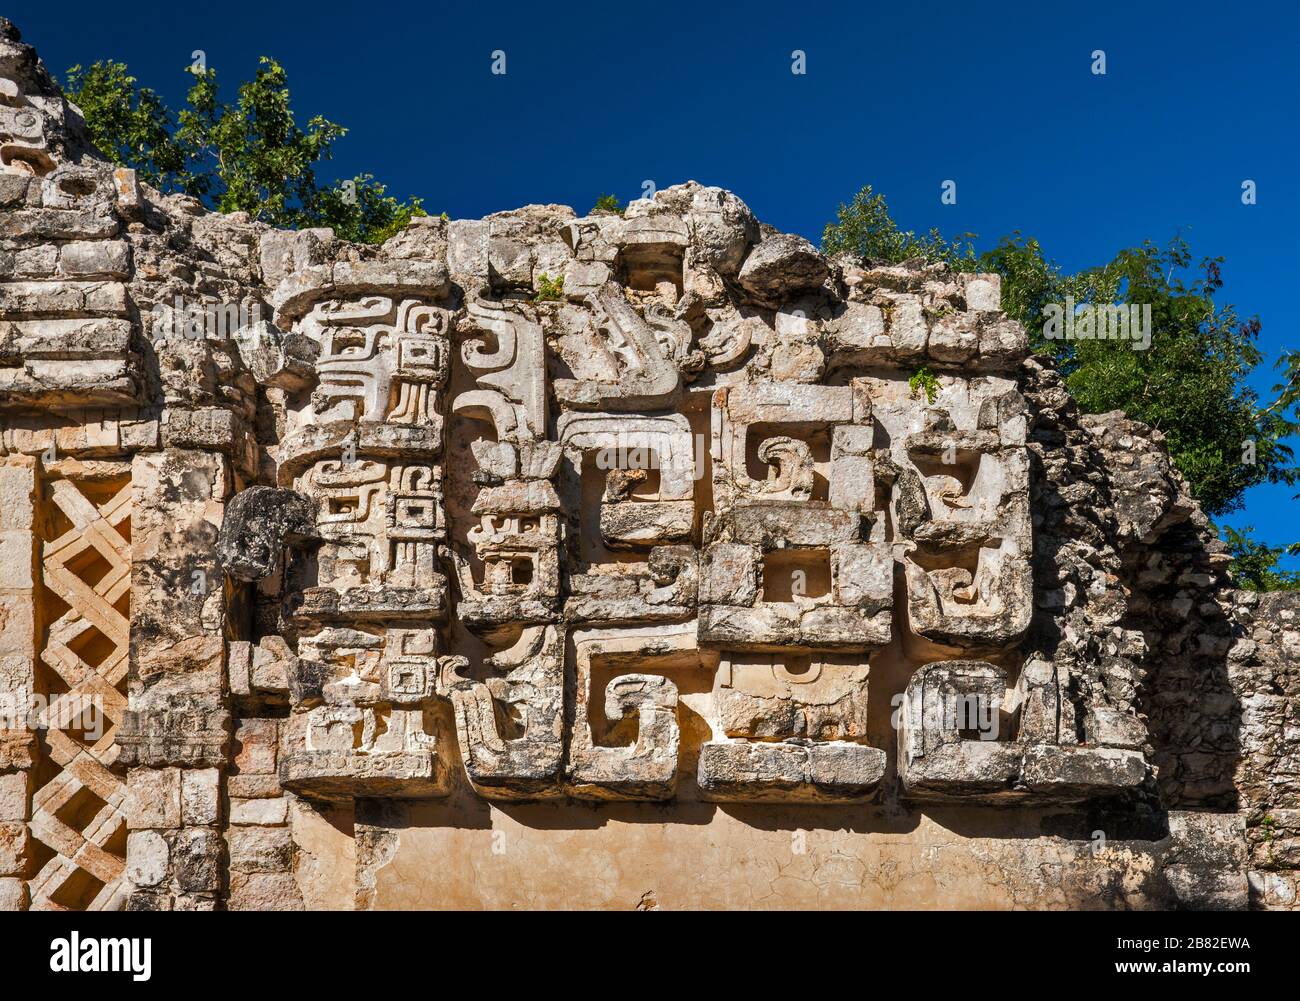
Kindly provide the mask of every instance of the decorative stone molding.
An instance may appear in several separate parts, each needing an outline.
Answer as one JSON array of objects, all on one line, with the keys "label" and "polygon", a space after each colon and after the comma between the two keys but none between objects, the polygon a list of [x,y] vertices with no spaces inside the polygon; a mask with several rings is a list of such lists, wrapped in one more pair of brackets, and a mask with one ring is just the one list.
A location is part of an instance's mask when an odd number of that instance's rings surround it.
[{"label": "decorative stone molding", "polygon": [[[529,832],[520,853],[565,883],[564,837],[641,840],[624,821],[656,825],[669,857],[704,824],[728,844],[800,825],[844,828],[859,847],[887,835],[915,849],[908,865],[962,869],[912,836],[936,811],[1010,830],[1008,804],[1036,820],[1032,850],[997,834],[978,842],[1004,887],[976,905],[1096,903],[1091,876],[1045,889],[1040,872],[1092,849],[1050,825],[1102,816],[1149,823],[1104,878],[1127,905],[1294,907],[1299,862],[1294,804],[1296,609],[1231,590],[1224,555],[1152,431],[1116,415],[1083,416],[1001,307],[998,276],[822,256],[803,238],[762,227],[736,195],[689,181],[633,203],[622,216],[535,205],[477,220],[420,219],[380,248],[343,244],[328,229],[287,233],[156,191],[95,155],[35,55],[3,21],[0,55],[0,697],[47,703],[0,730],[0,907],[194,909],[338,905],[321,887],[346,882],[350,906],[384,898],[384,867],[427,835],[443,854],[486,825]],[[725,861],[711,878],[748,894],[682,897],[687,904],[756,900],[749,875]],[[97,736],[59,722],[78,698],[97,699],[107,725]],[[938,374],[933,400],[908,385],[921,365]]]}]

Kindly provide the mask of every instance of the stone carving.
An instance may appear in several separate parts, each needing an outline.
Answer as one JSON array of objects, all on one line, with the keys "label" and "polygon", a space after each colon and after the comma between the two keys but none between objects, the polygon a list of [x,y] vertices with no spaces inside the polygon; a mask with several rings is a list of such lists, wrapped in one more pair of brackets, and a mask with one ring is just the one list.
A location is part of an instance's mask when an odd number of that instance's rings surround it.
[{"label": "stone carving", "polygon": [[457,572],[461,601],[461,620],[472,629],[491,634],[519,623],[540,623],[554,620],[561,597],[559,551],[561,536],[560,501],[552,481],[560,460],[560,447],[546,439],[547,406],[543,328],[534,311],[524,304],[495,303],[478,298],[468,306],[470,336],[460,345],[463,365],[475,388],[458,393],[451,410],[471,420],[483,433],[470,443],[478,491],[469,513],[477,520],[464,534],[474,559],[453,548],[448,552]]},{"label": "stone carving", "polygon": [[[985,661],[943,661],[930,664],[913,675],[905,695],[898,734],[900,773],[908,792],[916,796],[953,795],[998,801],[1035,795],[1069,800],[1089,797],[1101,789],[1117,789],[1137,785],[1146,777],[1146,766],[1139,751],[1108,747],[1072,747],[1018,740],[1008,731],[1015,707],[1009,705],[1006,671]],[[1024,698],[1020,690],[1010,696],[1019,702]]]},{"label": "stone carving", "polygon": [[678,720],[679,685],[670,674],[699,671],[706,663],[696,645],[694,629],[689,626],[576,630],[573,635],[575,685],[577,694],[570,740],[568,777],[570,796],[594,799],[668,799],[674,794],[678,779],[680,728]]},{"label": "stone carving", "polygon": [[0,165],[9,170],[42,177],[54,170],[55,162],[50,153],[45,132],[45,115],[28,101],[18,82],[7,77],[0,77]]},{"label": "stone carving", "polygon": [[868,667],[859,655],[786,650],[779,653],[725,653],[715,680],[714,700],[724,740],[706,743],[701,750],[700,779],[706,798],[717,800],[759,800],[770,799],[821,801],[847,800],[871,794],[882,776],[887,760],[883,750],[867,745]]},{"label": "stone carving", "polygon": [[469,676],[465,657],[449,657],[443,659],[441,692],[449,697],[454,709],[460,752],[468,777],[485,796],[500,798],[533,798],[553,794],[558,790],[563,752],[564,653],[559,631],[554,625],[523,627],[516,643],[489,656],[484,665],[488,673],[482,681]]},{"label": "stone carving", "polygon": [[[64,602],[68,610],[48,625],[40,661],[67,686],[67,692],[50,703],[42,720],[47,753],[62,771],[33,793],[32,836],[53,850],[55,855],[30,881],[33,908],[81,906],[92,910],[118,906],[125,860],[112,846],[125,830],[125,782],[114,766],[118,756],[114,730],[127,706],[123,690],[127,672],[128,615],[122,609],[129,605],[131,485],[117,480],[87,486],[90,496],[69,479],[54,479],[47,484],[50,514],[63,530],[42,544],[40,558],[45,585]],[[54,725],[65,714],[64,707],[89,706],[92,693],[105,722],[97,739]]]},{"label": "stone carving", "polygon": [[389,628],[382,633],[355,628],[328,627],[300,642],[301,656],[290,663],[289,683],[292,712],[281,738],[279,779],[285,788],[322,799],[369,795],[403,797],[440,795],[446,791],[446,767],[438,753],[438,734],[427,718],[438,675],[437,638],[432,629]]},{"label": "stone carving", "polygon": [[273,573],[286,546],[315,536],[314,512],[309,498],[291,491],[254,486],[240,493],[228,506],[218,542],[218,550],[224,570],[233,577],[246,581],[260,580]]},{"label": "stone carving", "polygon": [[[610,817],[781,826],[810,804],[848,803],[878,819],[947,808],[1097,809],[1100,802],[1238,810],[1232,769],[1265,732],[1269,750],[1244,779],[1254,817],[1280,797],[1271,779],[1294,749],[1274,681],[1295,635],[1280,609],[1244,639],[1250,603],[1233,598],[1234,623],[1169,635],[1164,622],[1212,614],[1226,590],[1222,553],[1150,431],[1113,415],[1080,419],[1053,370],[1027,356],[1026,334],[1001,312],[999,279],[917,262],[896,266],[820,254],[806,240],[761,226],[735,194],[690,183],[664,189],[616,214],[537,205],[479,220],[418,219],[381,248],[346,245],[326,229],[287,233],[160,194],[90,153],[35,56],[3,21],[0,43],[0,547],[0,697],[53,696],[43,716],[0,732],[0,907],[180,908],[302,906],[315,890],[293,845],[326,810],[368,817],[355,899],[373,901],[388,849],[375,800],[443,799],[447,818],[495,817],[480,800],[549,802],[552,830],[602,828]],[[46,724],[81,697],[101,702],[108,728],[95,737]],[[1236,743],[1227,650],[1245,666],[1252,730]],[[179,330],[188,304],[255,318],[226,329]],[[1219,716],[1193,728],[1179,714],[1195,681]],[[933,400],[908,387],[922,364],[938,376]],[[1275,904],[1292,883],[1264,880]]]},{"label": "stone carving", "polygon": [[[499,441],[521,443],[545,439],[547,414],[545,368],[545,348],[542,325],[518,304],[512,310],[505,304],[477,299],[468,306],[469,321],[476,330],[481,329],[485,335],[462,341],[461,354],[466,369],[473,374],[479,388],[459,396],[451,408],[458,412],[480,412],[492,421]],[[495,342],[490,350],[485,343],[488,337]]]},{"label": "stone carving", "polygon": [[[887,643],[891,637],[892,564],[882,544],[871,537],[875,489],[870,456],[870,401],[853,387],[775,386],[747,390],[723,389],[714,393],[713,494],[717,510],[707,524],[700,617],[701,642],[733,649],[812,646],[869,651]],[[766,480],[750,475],[754,464],[766,464]],[[775,432],[796,430],[803,438]]]},{"label": "stone carving", "polygon": [[1012,404],[1001,398],[986,400],[979,413],[980,427],[972,431],[957,430],[947,412],[928,410],[925,429],[905,437],[903,449],[909,463],[898,475],[896,510],[900,532],[915,546],[904,558],[910,619],[916,634],[952,649],[978,652],[1003,650],[1023,637],[1032,613],[1032,584],[1029,559],[1031,549],[1028,502],[1028,456],[1023,446],[1001,432]]},{"label": "stone carving", "polygon": [[552,389],[561,405],[572,410],[628,411],[647,410],[673,405],[681,383],[680,365],[688,364],[687,352],[691,335],[689,327],[649,308],[644,316],[637,313],[627,301],[622,287],[609,281],[586,297],[586,313],[569,308],[561,311],[560,323],[561,337],[575,343],[582,356],[574,358],[574,369],[589,374],[586,378],[556,380]]}]

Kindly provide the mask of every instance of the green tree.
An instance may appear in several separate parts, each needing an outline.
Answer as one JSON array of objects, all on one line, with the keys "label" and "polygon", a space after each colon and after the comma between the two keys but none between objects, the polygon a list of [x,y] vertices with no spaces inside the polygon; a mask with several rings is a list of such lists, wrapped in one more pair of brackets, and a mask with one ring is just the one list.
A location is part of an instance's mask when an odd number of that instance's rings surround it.
[{"label": "green tree", "polygon": [[[1046,260],[1037,242],[1011,237],[980,257],[980,270],[995,271],[1003,276],[1004,309],[1028,329],[1034,349],[1054,356],[1076,401],[1085,412],[1101,413],[1117,409],[1164,432],[1172,459],[1208,515],[1217,516],[1241,510],[1244,491],[1260,483],[1300,483],[1293,450],[1286,440],[1300,430],[1296,411],[1300,396],[1300,352],[1284,352],[1276,363],[1284,377],[1265,404],[1246,380],[1264,359],[1257,343],[1261,327],[1258,317],[1242,319],[1233,305],[1215,301],[1223,285],[1220,258],[1205,258],[1194,269],[1188,244],[1178,237],[1162,248],[1152,242],[1120,251],[1109,264],[1068,275]],[[1147,350],[1135,350],[1132,343],[1118,340],[1050,340],[1044,336],[1044,308],[1050,304],[1065,305],[1067,298],[1078,304],[1128,303],[1151,306],[1151,342]]]},{"label": "green tree", "polygon": [[945,262],[960,271],[975,271],[978,262],[972,234],[962,234],[950,240],[944,239],[936,228],[923,235],[901,230],[890,214],[884,196],[876,193],[869,184],[860,190],[848,204],[840,203],[835,222],[827,223],[823,233],[821,250],[828,255],[844,252],[860,257],[893,264],[916,258]]},{"label": "green tree", "polygon": [[[1300,483],[1292,449],[1285,441],[1300,429],[1300,352],[1285,351],[1276,363],[1283,376],[1265,404],[1245,380],[1261,362],[1258,317],[1242,320],[1234,307],[1214,300],[1222,287],[1221,258],[1207,258],[1193,271],[1188,244],[1177,238],[1163,249],[1152,243],[1120,251],[1111,262],[1068,275],[1046,256],[1038,242],[1014,233],[983,254],[976,252],[972,233],[946,240],[936,229],[923,236],[898,228],[882,196],[866,187],[825,227],[822,249],[893,262],[921,256],[946,262],[958,269],[997,272],[1003,279],[1003,309],[1026,327],[1035,350],[1053,354],[1080,408],[1093,414],[1118,409],[1161,430],[1167,437],[1171,458],[1211,517],[1241,509],[1243,491],[1259,483]],[[1068,295],[1077,304],[1151,304],[1153,337],[1147,351],[1134,350],[1131,342],[1115,340],[1052,341],[1043,336],[1045,306],[1065,303]]]},{"label": "green tree", "polygon": [[386,186],[375,181],[372,174],[362,174],[352,179],[351,187],[344,183],[338,187],[323,189],[317,193],[316,212],[312,225],[332,227],[339,238],[361,243],[381,244],[405,228],[412,218],[427,215],[420,198],[413,198],[404,203],[386,194]]},{"label": "green tree", "polygon": [[223,212],[244,211],[255,219],[280,227],[333,226],[340,238],[378,244],[399,231],[413,216],[425,214],[418,197],[401,203],[369,174],[361,174],[335,187],[321,187],[315,175],[317,165],[332,158],[333,146],[348,130],[319,115],[300,128],[292,111],[286,73],[276,61],[263,56],[253,79],[240,84],[233,104],[222,100],[214,68],[195,72],[184,109],[174,114],[152,89],[140,86],[123,63],[97,62],[87,69],[73,67],[68,74],[66,93],[82,110],[90,137],[109,159],[137,169],[142,179],[166,192],[181,192],[201,199],[210,208]]},{"label": "green tree", "polygon": [[205,195],[209,177],[194,171],[185,148],[173,138],[174,117],[153,89],[138,86],[123,63],[100,61],[84,70],[79,64],[68,71],[65,89],[70,99],[82,109],[89,137],[97,148],[113,162],[133,166],[141,180],[163,191],[180,192],[198,197]]},{"label": "green tree", "polygon": [[590,212],[604,211],[616,213],[622,215],[625,210],[617,196],[610,194],[600,194]]},{"label": "green tree", "polygon": [[1300,590],[1300,571],[1277,570],[1277,563],[1283,554],[1300,555],[1300,543],[1284,547],[1272,547],[1256,541],[1252,538],[1253,527],[1248,527],[1240,532],[1230,527],[1225,527],[1223,532],[1233,556],[1229,569],[1237,585],[1244,590],[1261,591],[1286,590]]}]

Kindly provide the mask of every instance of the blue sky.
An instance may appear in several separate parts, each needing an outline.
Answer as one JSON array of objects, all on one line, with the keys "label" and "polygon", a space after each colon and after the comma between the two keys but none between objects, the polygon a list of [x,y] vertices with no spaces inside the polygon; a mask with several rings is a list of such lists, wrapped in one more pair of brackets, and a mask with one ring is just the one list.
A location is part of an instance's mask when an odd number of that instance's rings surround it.
[{"label": "blue sky", "polygon": [[[430,211],[470,218],[531,202],[560,202],[584,212],[602,191],[633,199],[646,179],[661,187],[691,178],[735,190],[766,223],[816,239],[838,203],[868,182],[888,197],[893,214],[907,228],[977,233],[985,245],[1014,230],[1035,236],[1067,270],[1103,262],[1121,247],[1183,234],[1196,256],[1224,255],[1225,299],[1262,318],[1265,356],[1300,344],[1294,304],[1300,228],[1300,6],[1293,4],[1093,3],[1078,8],[1042,3],[820,4],[685,4],[333,3],[111,4],[64,0],[12,5],[10,16],[60,79],[68,66],[108,58],[125,61],[140,80],[180,104],[192,51],[200,49],[228,86],[253,74],[258,55],[273,55],[286,67],[300,122],[320,113],[350,128],[323,177],[372,172],[397,196],[421,195]],[[1251,490],[1245,511],[1224,520],[1275,544],[1300,538],[1291,488]],[[957,182],[957,205],[940,204],[941,183]],[[1240,202],[1245,178],[1258,184],[1258,204]],[[506,52],[506,75],[490,73],[493,50]],[[791,52],[806,53],[806,75],[791,74]],[[1090,72],[1095,49],[1106,52],[1106,75]],[[1254,382],[1264,392],[1274,381],[1267,369]]]}]

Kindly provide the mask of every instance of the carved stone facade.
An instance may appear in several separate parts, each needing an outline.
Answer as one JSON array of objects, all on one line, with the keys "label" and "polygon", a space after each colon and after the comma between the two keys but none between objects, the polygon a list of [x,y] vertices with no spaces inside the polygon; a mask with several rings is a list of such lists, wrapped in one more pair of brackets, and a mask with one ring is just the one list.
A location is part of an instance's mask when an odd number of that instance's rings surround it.
[{"label": "carved stone facade", "polygon": [[[6,22],[0,61],[0,696],[40,711],[9,716],[0,743],[0,907],[170,909],[437,906],[1294,906],[1300,837],[1295,709],[1298,608],[1231,591],[1221,551],[1152,432],[1115,415],[1084,419],[1001,307],[998,276],[822,256],[805,240],[761,226],[736,195],[692,182],[666,189],[616,215],[536,205],[478,220],[418,219],[379,249],[342,243],[327,230],[284,232],[144,187],[88,150],[77,115]],[[1172,645],[1165,610],[1209,636]],[[102,729],[66,721],[83,699],[102,713]],[[934,396],[908,382],[923,366],[937,376]],[[1212,689],[1217,702],[1179,700],[1179,687]],[[781,883],[787,867],[814,892]]]}]

